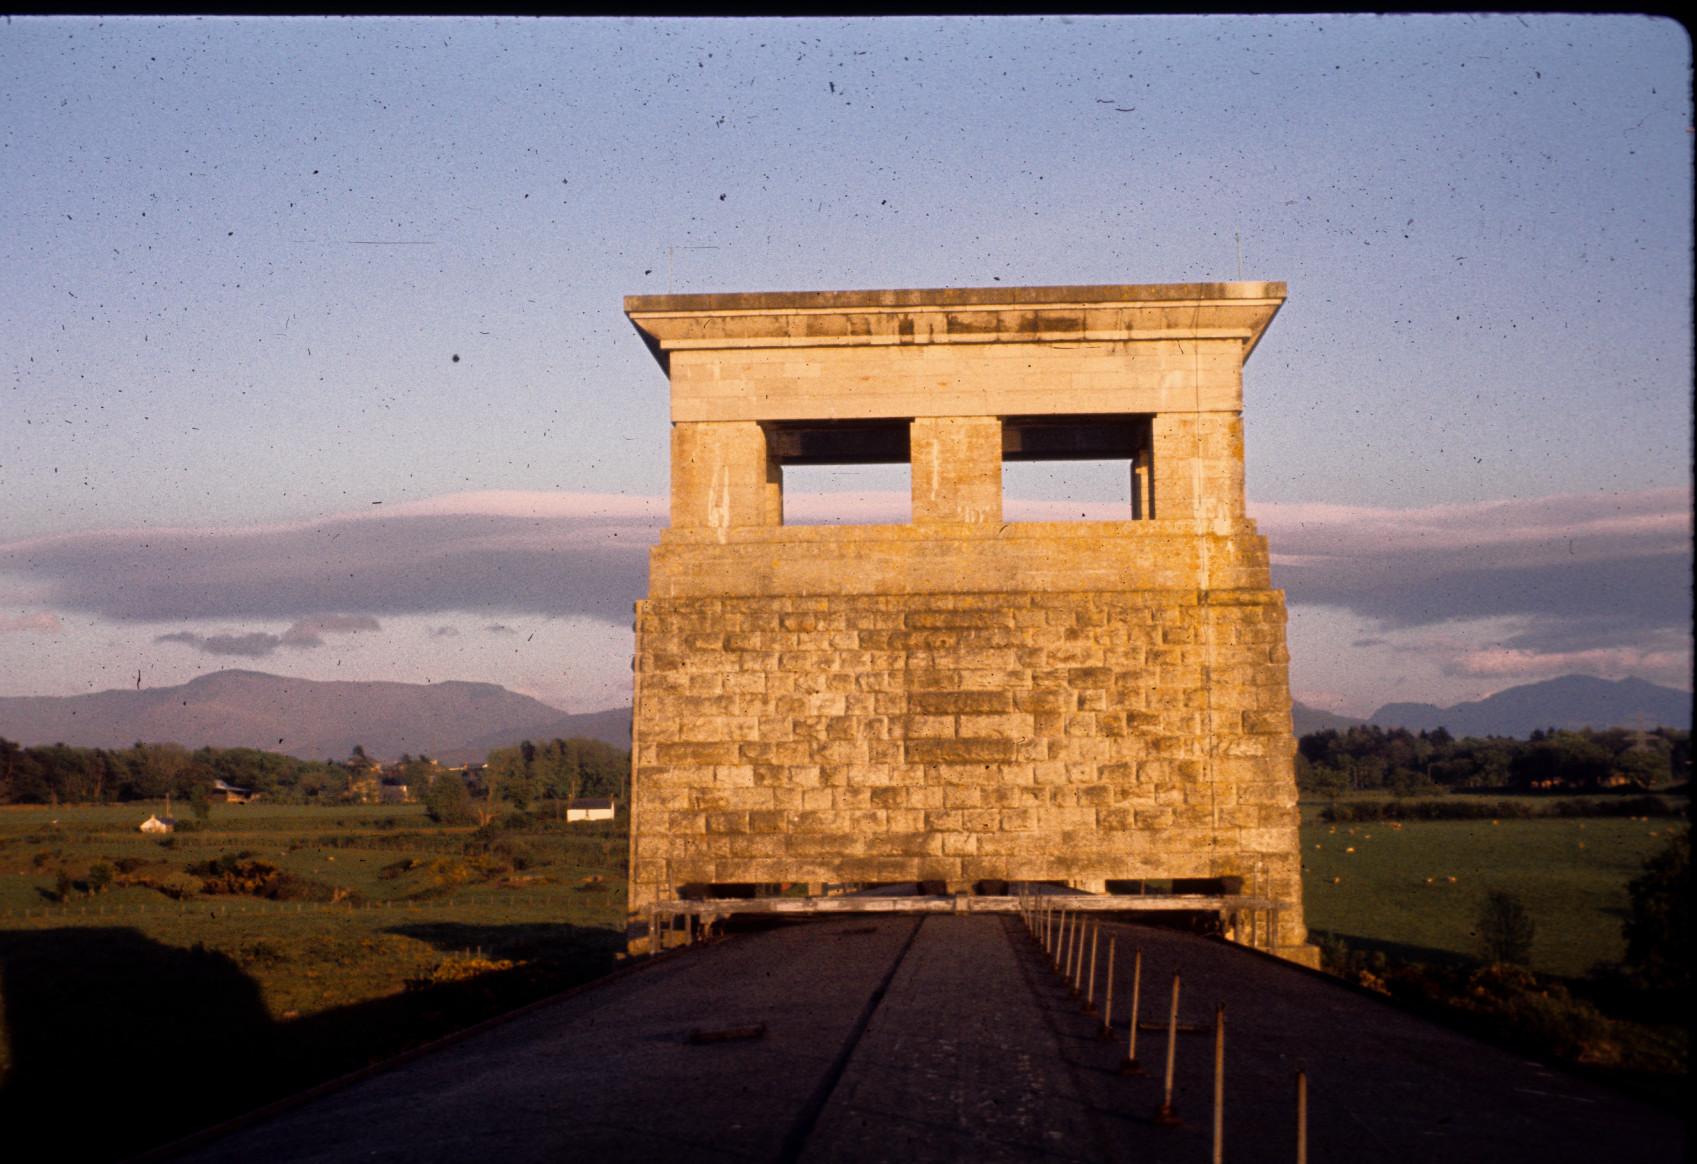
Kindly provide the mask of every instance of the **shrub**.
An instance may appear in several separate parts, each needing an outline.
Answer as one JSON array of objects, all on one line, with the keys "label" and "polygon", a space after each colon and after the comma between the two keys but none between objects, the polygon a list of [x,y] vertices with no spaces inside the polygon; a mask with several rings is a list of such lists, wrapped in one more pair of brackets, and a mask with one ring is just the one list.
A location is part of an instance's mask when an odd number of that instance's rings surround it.
[{"label": "shrub", "polygon": [[1466,992],[1459,1001],[1461,1009],[1486,1017],[1521,1044],[1563,1057],[1591,1061],[1607,1061],[1618,1056],[1618,1049],[1609,1038],[1607,1020],[1589,1003],[1573,997],[1562,985],[1539,977],[1521,967],[1498,964],[1481,968],[1469,976]]},{"label": "shrub", "polygon": [[211,803],[209,787],[204,783],[197,782],[192,789],[189,800],[192,814],[197,823],[205,823],[211,816]]},{"label": "shrub", "polygon": [[99,862],[91,867],[86,882],[88,891],[90,895],[98,894],[104,892],[112,886],[115,876],[115,872],[112,866],[105,862]]},{"label": "shrub", "polygon": [[204,889],[204,881],[187,873],[174,871],[150,878],[145,883],[139,882],[174,900],[181,900],[201,894]]},{"label": "shrub", "polygon": [[451,955],[441,961],[426,976],[406,980],[407,989],[418,990],[440,985],[465,981],[486,974],[514,969],[516,963],[509,960],[489,958],[480,953],[475,954]]},{"label": "shrub", "polygon": [[1644,988],[1676,992],[1687,999],[1692,981],[1691,968],[1692,954],[1689,887],[1690,827],[1672,837],[1661,850],[1644,861],[1644,872],[1629,884],[1630,913],[1622,928],[1628,946],[1624,964],[1630,978]]},{"label": "shrub", "polygon": [[1503,890],[1489,890],[1477,918],[1477,936],[1482,956],[1487,963],[1523,966],[1529,962],[1535,931],[1533,920],[1518,897]]},{"label": "shrub", "polygon": [[429,819],[438,824],[460,825],[470,823],[474,820],[470,794],[463,779],[457,773],[443,773],[436,776],[424,792],[423,799]]},{"label": "shrub", "polygon": [[251,896],[280,901],[334,902],[347,899],[347,892],[322,882],[297,876],[263,861],[252,859],[251,853],[228,854],[188,866],[186,873],[202,882],[201,892],[210,895]]}]

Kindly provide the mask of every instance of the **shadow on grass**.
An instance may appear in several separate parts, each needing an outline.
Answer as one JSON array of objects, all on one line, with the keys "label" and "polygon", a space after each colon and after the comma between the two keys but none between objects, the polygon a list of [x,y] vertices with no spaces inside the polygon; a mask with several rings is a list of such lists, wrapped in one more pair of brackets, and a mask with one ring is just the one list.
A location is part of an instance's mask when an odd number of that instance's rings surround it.
[{"label": "shadow on grass", "polygon": [[487,957],[521,962],[513,968],[407,991],[281,1023],[271,1020],[257,984],[221,952],[164,945],[128,927],[0,931],[0,998],[9,1063],[0,1085],[0,1124],[10,1145],[31,1145],[56,1159],[107,1160],[145,1150],[597,977],[610,969],[623,939],[610,931],[566,925],[474,925],[426,924],[393,928],[449,951],[482,947]]},{"label": "shadow on grass", "polygon": [[1365,956],[1380,954],[1389,962],[1403,965],[1418,964],[1459,971],[1472,970],[1481,964],[1478,958],[1449,950],[1395,942],[1345,932],[1310,929],[1310,939],[1324,949],[1334,944],[1340,945],[1351,954]]},{"label": "shadow on grass", "polygon": [[480,951],[490,959],[545,963],[566,970],[591,961],[602,973],[611,966],[613,953],[624,948],[624,937],[612,930],[597,930],[563,924],[545,923],[490,925],[449,922],[418,922],[387,927],[387,932],[425,942],[445,953]]}]

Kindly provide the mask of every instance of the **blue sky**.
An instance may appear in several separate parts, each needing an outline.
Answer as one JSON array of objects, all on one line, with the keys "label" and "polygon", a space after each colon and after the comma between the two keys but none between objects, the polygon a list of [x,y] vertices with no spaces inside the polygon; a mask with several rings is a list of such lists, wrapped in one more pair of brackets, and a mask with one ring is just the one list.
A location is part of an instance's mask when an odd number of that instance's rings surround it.
[{"label": "blue sky", "polygon": [[[1359,714],[1395,699],[1456,700],[1571,670],[1683,683],[1690,668],[1692,118],[1689,41],[1678,25],[1631,16],[835,20],[11,20],[0,28],[0,694],[173,683],[225,664],[317,677],[496,681],[575,710],[618,703],[628,690],[629,613],[666,491],[666,382],[619,310],[622,295],[661,292],[1278,279],[1291,296],[1246,370],[1249,495],[1291,602],[1292,681],[1299,698]],[[1017,487],[1036,505],[1094,488],[1087,480],[1023,477]]]}]

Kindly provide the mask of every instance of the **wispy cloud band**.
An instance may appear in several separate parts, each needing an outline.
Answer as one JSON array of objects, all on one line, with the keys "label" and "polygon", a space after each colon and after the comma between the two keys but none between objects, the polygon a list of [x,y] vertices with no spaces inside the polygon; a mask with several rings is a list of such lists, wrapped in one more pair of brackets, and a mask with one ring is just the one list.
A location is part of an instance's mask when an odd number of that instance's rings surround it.
[{"label": "wispy cloud band", "polygon": [[1256,509],[1273,551],[1274,577],[1293,603],[1340,606],[1395,628],[1475,618],[1522,616],[1545,621],[1533,634],[1546,646],[1595,647],[1640,631],[1689,624],[1691,609],[1691,493],[1683,488],[1628,493],[1560,495],[1513,501],[1435,506],[1404,510],[1345,506],[1269,504]]},{"label": "wispy cloud band", "polygon": [[0,545],[0,570],[21,576],[46,605],[120,620],[157,621],[233,618],[304,618],[330,613],[391,614],[470,610],[583,615],[620,623],[630,618],[631,602],[645,589],[645,550],[655,538],[664,510],[652,500],[571,494],[466,494],[318,521],[248,528],[115,531],[68,535]]},{"label": "wispy cloud band", "polygon": [[[252,656],[322,644],[325,633],[374,628],[377,616],[445,612],[581,616],[624,625],[645,588],[646,552],[666,520],[664,499],[560,493],[463,493],[316,521],[237,529],[136,530],[67,535],[0,545],[0,569],[15,577],[31,605],[125,621],[298,620],[284,633],[203,634],[185,630],[169,638],[206,652]],[[1663,669],[1690,655],[1691,491],[1680,488],[1397,509],[1268,502],[1251,507],[1273,548],[1274,582],[1286,589],[1291,605],[1345,608],[1389,631],[1490,620],[1512,629],[1495,642],[1458,643],[1444,653],[1449,667],[1471,675],[1526,674],[1552,666],[1619,669],[1639,660]],[[906,520],[905,498],[891,493],[796,498],[794,519]],[[1114,517],[1109,506],[1023,502],[1019,517]],[[51,630],[41,614],[0,623],[4,629]]]},{"label": "wispy cloud band", "polygon": [[280,634],[261,632],[214,634],[208,635],[190,631],[173,632],[157,636],[155,642],[184,644],[206,654],[255,658],[271,655],[281,648],[312,650],[324,646],[324,634],[341,635],[380,631],[381,625],[376,618],[368,616],[327,615],[298,620]]}]

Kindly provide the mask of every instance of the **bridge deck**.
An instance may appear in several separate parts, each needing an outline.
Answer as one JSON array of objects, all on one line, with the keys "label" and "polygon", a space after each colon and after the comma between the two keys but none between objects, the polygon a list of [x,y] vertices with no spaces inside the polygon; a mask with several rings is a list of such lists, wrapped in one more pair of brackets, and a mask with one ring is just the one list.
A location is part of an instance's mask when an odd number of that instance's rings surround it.
[{"label": "bridge deck", "polygon": [[[775,896],[679,899],[657,903],[651,908],[662,915],[683,914],[794,914],[799,915],[845,913],[1019,913],[1023,899],[1012,895],[903,895],[847,894],[838,896]],[[1097,895],[1081,894],[1053,895],[1055,907],[1077,912],[1194,912],[1223,913],[1239,910],[1277,910],[1278,902],[1266,898],[1237,895]]]},{"label": "bridge deck", "polygon": [[[1622,1164],[1679,1159],[1682,1125],[1669,1114],[1411,1017],[1383,1003],[1271,959],[1185,934],[1112,922],[1101,933],[1116,940],[1115,1039],[1106,1043],[1052,974],[1014,916],[872,915],[784,925],[658,958],[633,972],[199,1146],[182,1157],[205,1164],[217,1161],[701,1160],[868,1161],[1196,1161],[1208,1159],[1214,1004],[1227,1005],[1225,1150],[1235,1164],[1294,1159],[1293,1070],[1303,1064],[1311,1081],[1310,1158],[1319,1161],[1524,1161]],[[1184,973],[1177,1052],[1177,1107],[1183,1127],[1155,1126],[1160,1077],[1122,1078],[1131,947],[1143,950],[1143,1022],[1165,1018],[1173,972]],[[1166,1036],[1143,1028],[1139,1058],[1158,1066]]]}]

